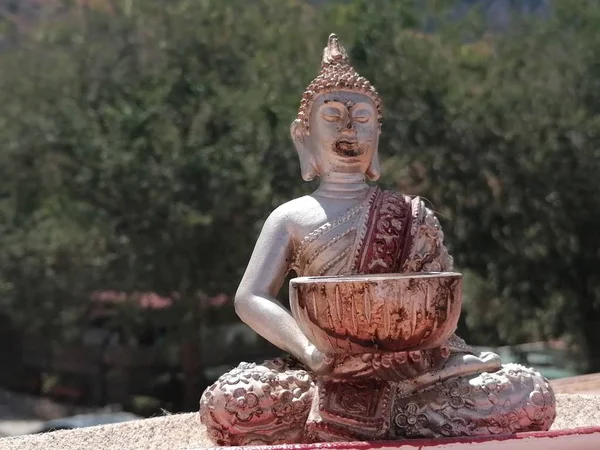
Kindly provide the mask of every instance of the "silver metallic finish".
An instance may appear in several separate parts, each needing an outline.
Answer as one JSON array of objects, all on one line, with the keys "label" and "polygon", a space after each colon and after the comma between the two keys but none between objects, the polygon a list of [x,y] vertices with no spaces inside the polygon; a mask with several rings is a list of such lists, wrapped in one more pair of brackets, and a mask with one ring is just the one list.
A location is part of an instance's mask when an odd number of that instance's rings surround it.
[{"label": "silver metallic finish", "polygon": [[[320,176],[320,186],[314,193],[291,201],[275,209],[265,222],[236,295],[235,307],[239,317],[263,337],[292,355],[292,359],[267,361],[261,365],[242,363],[205,391],[200,402],[200,416],[214,442],[220,445],[274,444],[313,441],[395,439],[415,437],[463,436],[548,430],[555,417],[555,400],[547,380],[534,370],[512,364],[503,365],[496,353],[477,354],[454,333],[460,310],[461,296],[460,274],[451,273],[453,262],[444,244],[443,233],[435,215],[421,200],[366,185],[366,179],[376,180],[379,176],[378,145],[382,107],[375,89],[354,71],[338,38],[332,35],[324,52],[321,72],[304,93],[298,116],[291,126],[291,135],[300,159],[302,176],[306,181]],[[275,299],[289,271],[303,278],[292,280],[292,314]],[[411,292],[411,283],[420,287]]]}]

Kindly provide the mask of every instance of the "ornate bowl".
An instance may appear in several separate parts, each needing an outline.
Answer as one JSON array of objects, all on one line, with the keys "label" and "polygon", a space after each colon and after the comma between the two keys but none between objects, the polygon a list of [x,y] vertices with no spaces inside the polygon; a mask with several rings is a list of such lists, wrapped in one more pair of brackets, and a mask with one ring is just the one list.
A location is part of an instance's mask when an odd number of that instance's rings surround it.
[{"label": "ornate bowl", "polygon": [[433,273],[362,275],[325,277],[305,277],[295,278],[290,281],[290,304],[292,313],[306,337],[320,350],[327,353],[358,353],[382,351],[412,351],[438,347],[446,341],[456,329],[462,305],[462,276],[458,273]]}]

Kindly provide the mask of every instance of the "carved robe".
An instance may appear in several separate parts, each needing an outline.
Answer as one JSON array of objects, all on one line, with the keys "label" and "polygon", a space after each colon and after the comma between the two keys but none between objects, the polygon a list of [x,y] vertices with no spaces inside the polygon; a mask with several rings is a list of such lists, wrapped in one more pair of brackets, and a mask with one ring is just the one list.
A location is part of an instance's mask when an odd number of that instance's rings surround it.
[{"label": "carved robe", "polygon": [[299,276],[311,276],[416,272],[424,271],[431,272],[452,270],[452,260],[443,243],[443,233],[436,217],[419,198],[413,198],[373,187],[362,203],[348,210],[340,217],[321,226],[309,234],[300,242],[295,251],[292,266]]}]

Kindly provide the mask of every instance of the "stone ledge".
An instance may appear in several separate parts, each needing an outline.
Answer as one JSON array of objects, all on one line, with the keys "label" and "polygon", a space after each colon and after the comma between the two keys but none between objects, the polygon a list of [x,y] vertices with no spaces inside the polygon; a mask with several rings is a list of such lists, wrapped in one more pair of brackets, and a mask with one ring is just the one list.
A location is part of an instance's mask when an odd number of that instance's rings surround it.
[{"label": "stone ledge", "polygon": [[64,430],[41,434],[27,435],[0,439],[0,450],[86,450],[99,449],[106,450],[153,449],[160,450],[185,449],[193,447],[208,448],[211,444],[206,435],[205,430],[199,422],[198,415],[194,413],[170,415],[148,419],[72,430]]},{"label": "stone ledge", "polygon": [[556,393],[567,394],[573,394],[577,393],[582,394],[600,394],[600,373],[592,373],[594,374],[589,374],[553,380],[549,382]]},{"label": "stone ledge", "polygon": [[[204,429],[199,423],[197,413],[179,414],[117,424],[41,434],[0,439],[0,450],[62,450],[85,449],[121,450],[152,449],[161,450],[210,448],[211,444],[207,437]],[[551,430],[561,431],[585,427],[600,427],[600,395],[580,394],[557,394],[557,418]],[[404,447],[410,449],[410,444],[405,442]],[[600,433],[594,437],[600,442]],[[429,446],[433,445],[433,441],[429,441]],[[550,449],[544,444],[544,450]],[[383,450],[385,446],[377,445]],[[571,448],[567,445],[561,448]],[[401,447],[386,447],[391,449]]]},{"label": "stone ledge", "polygon": [[569,430],[527,433],[522,433],[511,435],[435,439],[419,439],[399,441],[373,442],[346,442],[324,443],[293,445],[243,447],[223,447],[218,450],[421,450],[425,449],[440,450],[553,450],[598,450],[598,444],[600,440],[600,427],[595,428],[581,428]]}]

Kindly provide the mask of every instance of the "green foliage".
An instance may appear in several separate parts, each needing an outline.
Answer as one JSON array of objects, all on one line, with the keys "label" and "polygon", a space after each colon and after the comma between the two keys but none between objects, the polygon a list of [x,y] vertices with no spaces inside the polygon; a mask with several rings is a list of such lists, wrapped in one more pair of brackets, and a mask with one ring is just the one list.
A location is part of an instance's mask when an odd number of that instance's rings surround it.
[{"label": "green foliage", "polygon": [[327,34],[335,30],[347,46],[359,71],[372,81],[384,99],[384,128],[380,147],[384,160],[384,184],[428,199],[439,213],[458,268],[467,272],[466,320],[470,341],[493,344],[566,336],[583,351],[589,368],[600,370],[600,284],[597,267],[600,232],[599,78],[600,7],[591,2],[555,2],[552,17],[515,18],[508,32],[491,35],[476,12],[462,21],[446,22],[452,2],[357,0],[316,7],[294,0],[179,0],[173,1],[129,0],[104,9],[75,9],[41,23],[35,34],[22,36],[18,47],[0,54],[0,264],[0,303],[15,319],[56,332],[75,320],[93,290],[152,291],[181,298],[177,315],[191,334],[205,313],[200,299],[223,292],[233,295],[265,216],[278,204],[311,188],[302,183],[288,130],[304,88],[315,75]]}]

